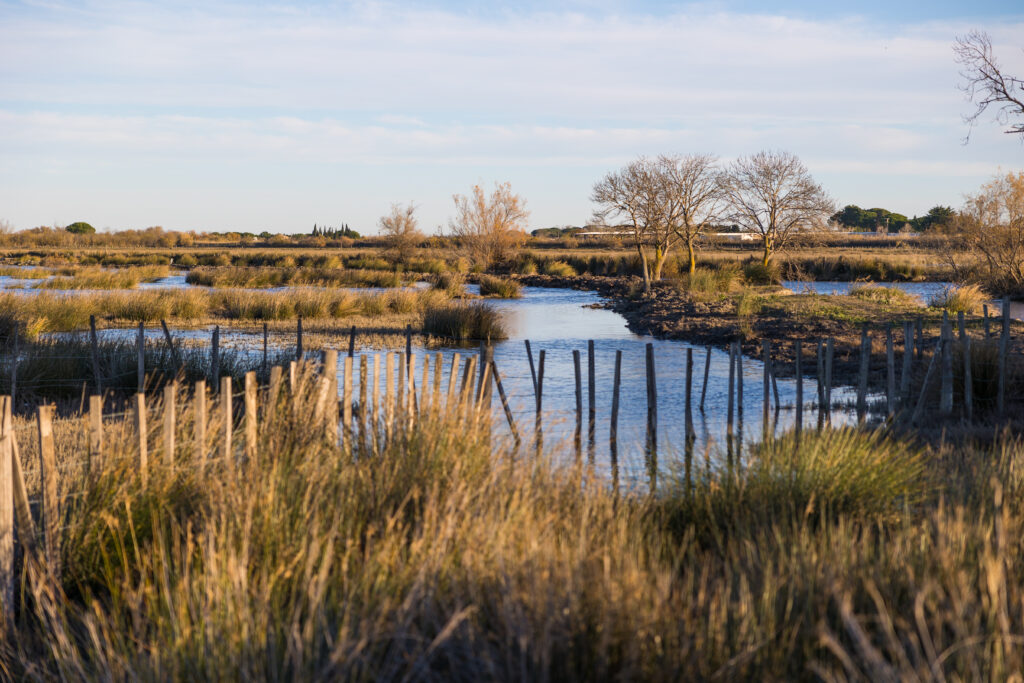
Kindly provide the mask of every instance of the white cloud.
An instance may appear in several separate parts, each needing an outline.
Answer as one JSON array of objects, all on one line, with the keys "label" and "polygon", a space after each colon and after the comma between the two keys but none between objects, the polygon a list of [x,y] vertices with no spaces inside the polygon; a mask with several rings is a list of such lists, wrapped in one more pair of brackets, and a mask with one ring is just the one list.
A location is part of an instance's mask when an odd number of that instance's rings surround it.
[{"label": "white cloud", "polygon": [[[18,207],[17,193],[31,188],[26,166],[52,170],[71,186],[103,166],[112,185],[144,159],[168,161],[183,169],[250,163],[253,169],[326,164],[342,167],[439,166],[453,185],[505,167],[564,170],[564,188],[586,186],[599,171],[642,153],[709,150],[729,157],[767,147],[792,149],[843,189],[844,176],[861,192],[865,175],[880,167],[906,178],[908,210],[935,202],[926,179],[943,177],[972,183],[998,166],[1020,165],[1020,149],[991,126],[979,130],[969,148],[961,147],[963,104],[950,48],[952,37],[973,27],[939,22],[891,28],[856,19],[815,21],[767,15],[741,15],[695,8],[660,17],[576,11],[479,16],[377,3],[308,6],[227,4],[155,5],[127,1],[0,10],[0,105],[0,183],[19,188],[0,193],[3,204]],[[988,27],[1004,64],[1024,74],[1024,58],[1011,46],[1024,32],[1024,23]],[[572,196],[549,215],[534,215],[540,224],[579,220],[589,213],[585,196]],[[281,201],[306,202],[300,192]],[[426,217],[427,224],[444,222],[440,215]],[[137,221],[173,223],[160,216]],[[544,185],[552,195],[566,191]]]}]

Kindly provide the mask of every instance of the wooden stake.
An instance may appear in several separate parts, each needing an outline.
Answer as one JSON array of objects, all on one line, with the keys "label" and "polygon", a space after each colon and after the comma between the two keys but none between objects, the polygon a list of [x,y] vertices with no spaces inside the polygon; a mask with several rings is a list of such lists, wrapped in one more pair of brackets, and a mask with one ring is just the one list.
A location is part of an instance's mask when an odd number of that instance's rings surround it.
[{"label": "wooden stake", "polygon": [[99,361],[98,338],[96,327],[96,322],[95,315],[90,315],[90,333],[91,351],[95,388],[95,393],[102,396],[102,379]]},{"label": "wooden stake", "polygon": [[735,388],[736,380],[736,350],[737,342],[734,341],[729,344],[729,369],[727,395],[727,465],[730,470],[732,469],[732,452],[734,425]]},{"label": "wooden stake", "polygon": [[595,394],[596,390],[595,367],[595,349],[593,340],[588,340],[588,459],[591,464],[595,463],[596,453],[596,401]]},{"label": "wooden stake", "polygon": [[359,383],[359,412],[357,418],[357,427],[359,434],[359,441],[361,449],[365,452],[367,442],[366,438],[368,418],[368,357],[364,354],[360,354]]},{"label": "wooden stake", "polygon": [[460,354],[456,352],[452,355],[446,401],[446,410],[449,414],[452,412],[456,398],[456,391],[459,367],[460,367]]},{"label": "wooden stake", "polygon": [[356,330],[355,325],[351,326],[349,339],[348,354],[349,357],[354,357],[355,348]]},{"label": "wooden stake", "polygon": [[577,464],[581,463],[582,457],[582,449],[581,445],[582,429],[582,384],[581,361],[580,352],[575,349],[572,352],[575,376],[575,393],[576,405],[574,437],[574,451]]},{"label": "wooden stake", "polygon": [[58,498],[57,472],[52,422],[54,407],[49,404],[37,408],[37,419],[39,446],[42,501],[41,510],[41,525],[43,533],[44,557],[52,575],[59,580],[60,574],[60,504]]},{"label": "wooden stake", "polygon": [[693,486],[692,481],[692,470],[693,448],[695,437],[694,426],[692,416],[692,385],[693,363],[693,349],[689,347],[686,350],[685,393],[684,405],[685,409],[684,458],[684,463],[687,496],[692,495]]},{"label": "wooden stake", "polygon": [[770,351],[770,342],[766,339],[762,341],[763,367],[763,387],[762,420],[762,441],[767,442],[769,438],[769,430],[770,426],[769,415],[770,387],[770,366],[771,362]]},{"label": "wooden stake", "polygon": [[174,343],[165,320],[161,319],[161,325],[165,340],[172,357],[175,368],[179,370],[181,369],[182,365],[178,350]]},{"label": "wooden stake", "polygon": [[265,321],[263,324],[263,343],[262,354],[261,377],[266,377],[268,370],[268,326]]},{"label": "wooden stake", "polygon": [[965,414],[968,422],[973,422],[973,384],[971,358],[971,338],[968,336],[964,338],[963,347],[963,353],[964,369],[963,373]]},{"label": "wooden stake", "polygon": [[257,380],[255,372],[249,371],[244,376],[245,444],[245,454],[248,466],[253,469],[257,464],[257,439],[258,431]]},{"label": "wooden stake", "polygon": [[[0,427],[0,597],[2,595],[3,635],[6,639],[13,633],[15,606],[14,599],[15,578],[14,565],[15,561],[14,544],[15,522],[14,467],[15,455],[13,445],[15,437],[10,412],[10,397],[4,396],[1,410],[3,423]],[[26,535],[23,529],[21,536]]]},{"label": "wooden stake", "polygon": [[825,392],[826,403],[825,408],[827,421],[831,424],[832,393],[833,381],[834,343],[834,338],[829,338],[826,342],[825,377],[826,379]]},{"label": "wooden stake", "polygon": [[947,416],[952,413],[953,405],[953,365],[952,356],[953,346],[952,342],[953,336],[951,325],[946,312],[944,312],[941,333],[942,339],[940,401],[940,413]]},{"label": "wooden stake", "polygon": [[374,447],[379,448],[378,432],[379,428],[379,405],[380,391],[379,387],[380,377],[380,354],[374,354],[373,359],[372,384],[372,395],[371,418],[372,432],[374,443]]},{"label": "wooden stake", "polygon": [[1010,330],[1010,299],[1005,297],[1002,301],[1002,324],[998,350],[998,375],[997,398],[997,411],[1000,416],[1005,415],[1006,399],[1007,371],[1008,370],[1007,359]]},{"label": "wooden stake", "polygon": [[859,372],[858,375],[857,398],[856,409],[858,423],[863,423],[866,419],[866,400],[870,365],[871,343],[868,334],[867,322],[862,325]]},{"label": "wooden stake", "polygon": [[276,411],[280,393],[283,371],[281,366],[274,366],[270,371],[270,375],[264,409],[264,415],[272,414]]},{"label": "wooden stake", "polygon": [[916,333],[916,357],[919,362],[922,359],[924,342],[923,329],[923,320],[921,316],[918,316],[915,321]]},{"label": "wooden stake", "polygon": [[[326,390],[327,394],[324,407],[325,429],[326,437],[332,445],[336,445],[338,441],[338,352],[334,349],[329,349],[324,352],[323,367],[323,375],[327,382]],[[353,356],[346,356],[344,368],[344,379],[345,387],[344,391],[348,392],[347,403],[343,403],[343,411],[346,404],[348,412],[348,418],[344,423],[343,431],[348,430],[349,437],[351,433],[351,415],[353,368]],[[348,437],[342,435],[343,440]]]},{"label": "wooden stake", "polygon": [[164,388],[163,413],[163,439],[164,461],[169,470],[173,470],[175,450],[176,412],[176,403],[177,385],[173,381],[167,383]]},{"label": "wooden stake", "polygon": [[219,345],[219,326],[215,325],[212,333],[211,350],[211,376],[212,388],[215,389],[219,386],[220,380]]},{"label": "wooden stake", "polygon": [[143,393],[145,389],[145,346],[144,325],[140,321],[138,325],[137,342],[137,378],[138,382],[137,393]]},{"label": "wooden stake", "polygon": [[498,389],[499,395],[502,405],[514,442],[514,446],[517,452],[520,446],[521,441],[515,423],[513,414],[510,408],[500,375],[492,357],[491,362],[491,370]]},{"label": "wooden stake", "polygon": [[91,395],[89,402],[89,457],[87,468],[90,474],[94,467],[98,469],[102,468],[103,452],[103,400],[101,395]]},{"label": "wooden stake", "polygon": [[530,342],[529,340],[524,340],[533,386],[535,397],[537,396],[538,386],[537,374],[534,363]]},{"label": "wooden stake", "polygon": [[17,372],[20,355],[20,351],[19,347],[20,341],[20,330],[21,326],[20,322],[15,322],[13,332],[13,350],[11,358],[10,381],[10,397],[13,411],[16,399]]},{"label": "wooden stake", "polygon": [[886,395],[886,399],[887,415],[891,417],[895,414],[896,404],[896,386],[895,363],[895,355],[893,335],[893,328],[891,322],[887,325],[886,332],[886,368],[887,372]]},{"label": "wooden stake", "polygon": [[802,349],[802,342],[798,339],[795,343],[795,364],[796,386],[796,395],[795,436],[796,443],[799,445],[802,434],[803,426],[804,393],[803,388],[803,372]]},{"label": "wooden stake", "polygon": [[233,402],[231,377],[223,377],[221,381],[220,396],[222,411],[222,446],[221,455],[225,465],[230,470],[234,470],[233,453]]},{"label": "wooden stake", "polygon": [[613,389],[610,422],[610,432],[609,436],[610,444],[610,456],[613,478],[613,484],[616,495],[618,492],[618,449],[617,438],[620,395],[621,376],[622,354],[622,350],[616,350],[615,366],[613,380]]},{"label": "wooden stake", "polygon": [[406,404],[405,391],[407,383],[406,373],[408,366],[408,355],[403,353],[399,355],[398,372],[398,378],[396,386],[396,413],[400,416],[404,416]]},{"label": "wooden stake", "polygon": [[[353,387],[353,356],[346,356],[344,360],[344,371],[342,397],[342,449],[350,449],[352,445],[352,409]],[[336,406],[333,410],[329,410],[327,420],[329,437],[333,445],[337,443],[338,431],[337,423],[338,419]],[[337,406],[337,393],[330,398],[329,405]],[[333,361],[335,370],[337,362],[337,353],[333,351]],[[333,366],[328,365],[329,369]]]},{"label": "wooden stake", "polygon": [[393,426],[394,414],[394,363],[396,354],[388,351],[385,355],[385,393],[384,414],[385,434],[390,438]]},{"label": "wooden stake", "polygon": [[935,350],[928,365],[926,373],[915,408],[910,420],[914,423],[918,422],[923,413],[924,406],[928,387],[934,374],[942,349],[943,341],[941,335]]},{"label": "wooden stake", "polygon": [[913,331],[913,323],[910,321],[905,321],[903,326],[904,340],[904,345],[900,383],[900,407],[901,411],[909,408],[910,400],[911,380],[913,369],[914,354]]},{"label": "wooden stake", "polygon": [[296,339],[296,360],[300,361],[304,358],[303,337],[303,332],[302,317],[298,316],[297,320]]},{"label": "wooden stake", "polygon": [[957,311],[957,320],[959,340],[962,346],[966,338],[965,314],[963,311]]},{"label": "wooden stake", "polygon": [[424,353],[423,358],[423,363],[422,378],[419,399],[419,409],[424,413],[429,412],[430,407],[431,391],[430,358],[429,354]]},{"label": "wooden stake", "polygon": [[134,417],[139,449],[139,467],[142,484],[145,488],[148,482],[148,460],[147,429],[145,399],[144,393],[137,393],[134,397]]},{"label": "wooden stake", "polygon": [[207,455],[206,446],[207,413],[206,396],[206,380],[195,381],[192,400],[194,413],[194,432],[195,446],[199,461],[200,472],[205,468]]},{"label": "wooden stake", "polygon": [[646,345],[647,412],[647,425],[646,448],[648,470],[650,481],[650,489],[653,494],[657,489],[657,396],[656,373],[653,344],[649,342]]},{"label": "wooden stake", "polygon": [[984,336],[986,341],[990,338],[991,334],[989,312],[989,308],[987,303],[983,305]]},{"label": "wooden stake", "polygon": [[817,427],[819,431],[823,428],[824,422],[825,389],[824,376],[824,345],[823,341],[819,339],[817,343],[816,352],[816,377],[817,399],[818,403],[817,408]]},{"label": "wooden stake", "polygon": [[537,368],[536,403],[535,426],[534,432],[535,434],[535,449],[538,456],[542,453],[543,445],[542,408],[543,384],[546,352],[542,348],[539,352],[538,370]]},{"label": "wooden stake", "polygon": [[432,394],[432,399],[431,404],[435,412],[439,413],[441,408],[441,387],[443,371],[443,353],[437,352],[434,359],[434,370]]}]

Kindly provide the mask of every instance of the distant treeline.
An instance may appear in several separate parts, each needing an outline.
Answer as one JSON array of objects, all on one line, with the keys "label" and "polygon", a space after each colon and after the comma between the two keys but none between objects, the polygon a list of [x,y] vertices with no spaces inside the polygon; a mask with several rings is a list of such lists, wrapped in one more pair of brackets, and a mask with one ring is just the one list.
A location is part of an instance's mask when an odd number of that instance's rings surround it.
[{"label": "distant treeline", "polygon": [[856,205],[847,205],[841,210],[832,215],[829,220],[834,225],[852,230],[887,232],[898,232],[907,229],[917,232],[927,232],[948,223],[957,213],[949,206],[934,206],[924,216],[909,218],[905,215],[880,208],[863,209]]}]

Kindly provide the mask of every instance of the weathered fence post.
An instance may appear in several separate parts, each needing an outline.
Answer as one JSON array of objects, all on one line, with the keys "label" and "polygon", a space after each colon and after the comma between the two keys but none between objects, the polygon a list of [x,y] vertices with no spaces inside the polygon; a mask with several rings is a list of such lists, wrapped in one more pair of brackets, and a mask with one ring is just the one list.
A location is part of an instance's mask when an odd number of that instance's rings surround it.
[{"label": "weathered fence post", "polygon": [[37,413],[42,501],[41,510],[41,525],[43,533],[43,546],[46,563],[52,576],[59,579],[60,575],[60,545],[59,540],[60,518],[57,473],[52,421],[54,409],[52,405],[38,406]]},{"label": "weathered fence post", "polygon": [[578,465],[582,459],[581,437],[582,427],[582,394],[581,361],[579,350],[574,349],[572,353],[575,377],[575,394],[576,404],[574,438],[574,450],[576,462]]},{"label": "weathered fence post", "polygon": [[593,340],[588,340],[588,459],[591,464],[595,463],[596,451],[596,408],[595,349]]},{"label": "weathered fence post", "polygon": [[165,340],[172,357],[172,360],[176,369],[180,370],[182,366],[180,355],[177,348],[174,343],[168,327],[165,320],[161,319],[161,325]]},{"label": "weathered fence post", "polygon": [[923,356],[924,337],[923,332],[923,320],[921,316],[918,316],[915,321],[916,343],[916,357],[919,362]]},{"label": "weathered fence post", "polygon": [[221,454],[225,465],[229,470],[233,471],[234,467],[233,456],[233,432],[234,428],[233,419],[233,409],[232,380],[230,376],[221,378],[220,396],[222,411],[223,438]]},{"label": "weathered fence post", "polygon": [[450,368],[449,379],[446,397],[445,409],[448,414],[451,414],[453,407],[453,401],[457,401],[457,396],[456,392],[460,362],[460,354],[456,351],[452,356]]},{"label": "weathered fence post", "polygon": [[138,322],[137,343],[137,393],[143,393],[145,389],[145,340],[144,323]]},{"label": "weathered fence post", "polygon": [[[10,397],[4,396],[0,408],[0,592],[2,596],[3,634],[6,639],[12,632],[14,623],[15,567],[14,539],[15,531],[15,501],[13,463],[15,458],[13,444],[15,439],[10,409]],[[25,529],[21,535],[25,535]]]},{"label": "weathered fence post", "polygon": [[543,382],[545,366],[545,350],[541,349],[539,355],[537,372],[536,395],[536,403],[535,426],[534,432],[535,436],[535,451],[538,456],[542,453],[543,445],[542,410],[543,386]]},{"label": "weathered fence post", "polygon": [[102,396],[102,378],[99,361],[98,338],[96,327],[95,315],[90,315],[90,337],[92,364],[95,386],[95,393]]},{"label": "weathered fence post", "polygon": [[194,432],[195,446],[199,460],[199,467],[201,472],[205,467],[206,459],[206,439],[207,417],[206,392],[206,380],[197,380],[195,384],[192,398],[194,415]]},{"label": "weathered fence post", "polygon": [[356,328],[353,324],[350,329],[349,341],[348,352],[348,357],[354,357],[355,347],[356,332]]},{"label": "weathered fence post", "polygon": [[532,353],[531,345],[529,340],[524,340],[531,377],[535,396],[536,396],[538,388],[537,374]]},{"label": "weathered fence post", "polygon": [[244,379],[245,439],[245,454],[249,468],[257,466],[257,443],[258,421],[257,394],[257,380],[255,372],[250,371],[245,374]]},{"label": "weathered fence post", "polygon": [[379,387],[380,377],[380,354],[375,353],[373,357],[372,383],[371,428],[371,433],[373,437],[373,444],[375,449],[379,449],[380,444],[378,435],[379,431],[379,407],[380,391]]},{"label": "weathered fence post", "polygon": [[304,353],[303,344],[303,333],[302,316],[297,316],[296,341],[296,361],[302,361]]},{"label": "weathered fence post", "polygon": [[10,395],[13,412],[16,398],[17,372],[20,353],[19,344],[20,346],[20,330],[21,326],[19,322],[15,322],[13,329],[13,349],[11,358],[10,379]]},{"label": "weathered fence post", "polygon": [[952,342],[953,336],[948,314],[944,311],[940,334],[942,339],[941,354],[940,412],[947,416],[952,413],[953,405],[953,365],[952,356],[953,346]]},{"label": "weathered fence post", "polygon": [[266,377],[268,370],[268,326],[266,322],[263,322],[263,341],[262,354],[261,373],[261,377]]},{"label": "weathered fence post", "polygon": [[795,437],[798,447],[801,439],[803,427],[803,402],[804,398],[803,385],[803,376],[802,343],[799,339],[795,341],[795,362],[796,392]]},{"label": "weathered fence post", "polygon": [[893,328],[891,322],[887,324],[886,333],[886,369],[887,373],[886,378],[886,402],[887,414],[890,418],[895,412],[896,390],[895,363],[895,355],[893,335]]},{"label": "weathered fence post", "polygon": [[394,417],[394,400],[395,396],[394,391],[394,361],[396,354],[388,351],[385,355],[385,389],[384,420],[385,434],[389,439],[392,432]]},{"label": "weathered fence post", "polygon": [[501,378],[493,358],[490,359],[491,369],[497,387],[504,412],[511,432],[513,437],[515,450],[517,454],[521,441],[517,428],[515,424],[514,417],[508,402]]},{"label": "weathered fence post", "polygon": [[359,434],[359,440],[360,448],[365,451],[367,443],[366,435],[368,420],[368,357],[364,354],[360,354],[359,381],[359,412],[356,420]]},{"label": "weathered fence post", "polygon": [[817,343],[816,352],[816,378],[817,400],[817,428],[819,431],[823,428],[824,422],[825,389],[824,376],[824,342],[819,339]]},{"label": "weathered fence post", "polygon": [[968,422],[973,421],[973,384],[971,360],[971,340],[968,335],[964,340],[962,349],[964,366],[963,375],[963,388],[965,412],[966,418]]},{"label": "weathered fence post", "polygon": [[990,338],[991,334],[989,312],[989,308],[986,302],[983,306],[984,335],[986,341]]},{"label": "weathered fence post", "polygon": [[396,385],[396,413],[400,418],[404,417],[404,413],[406,405],[406,400],[405,391],[408,381],[406,378],[406,374],[408,367],[408,355],[400,352],[398,366],[398,377]]},{"label": "weathered fence post", "polygon": [[869,370],[870,366],[871,344],[868,334],[868,328],[867,323],[863,323],[861,333],[860,362],[859,367],[856,410],[858,423],[863,423],[866,418],[866,400]]},{"label": "weathered fence post", "polygon": [[928,387],[937,365],[942,351],[943,339],[941,335],[935,350],[928,365],[917,402],[911,417],[911,422],[916,423],[920,418],[923,413]]},{"label": "weathered fence post", "polygon": [[737,343],[733,340],[729,345],[729,367],[727,397],[727,430],[726,434],[727,444],[727,466],[731,475],[733,464],[734,411],[736,368],[736,349]]},{"label": "weathered fence post", "polygon": [[88,470],[91,474],[94,464],[98,467],[102,465],[103,435],[103,400],[101,395],[91,395],[89,402],[89,459],[87,463]]},{"label": "weathered fence post", "polygon": [[825,375],[825,400],[826,420],[831,424],[832,393],[833,381],[834,345],[834,339],[830,337],[826,342]]},{"label": "weathered fence post", "polygon": [[610,455],[613,478],[613,485],[616,495],[618,492],[618,445],[617,438],[620,395],[622,351],[616,349],[616,356],[613,381],[613,388],[609,435],[610,445]]},{"label": "weathered fence post", "polygon": [[914,355],[913,350],[913,323],[910,321],[905,321],[903,327],[903,338],[904,344],[900,382],[900,407],[901,411],[905,410],[909,407],[910,401],[911,380],[912,376]]},{"label": "weathered fence post", "polygon": [[441,387],[443,372],[443,356],[442,352],[436,352],[434,362],[434,372],[431,405],[435,413],[440,413],[441,407]]},{"label": "weathered fence post", "polygon": [[762,424],[762,440],[767,442],[769,437],[769,429],[770,423],[769,419],[770,389],[770,370],[771,366],[770,343],[767,339],[762,340],[763,382]]},{"label": "weathered fence post", "polygon": [[[344,360],[344,373],[342,395],[342,449],[352,448],[352,408],[353,386],[353,356],[346,356]],[[334,407],[328,409],[327,417],[328,435],[331,440],[332,444],[336,444],[338,435],[337,392],[335,387],[335,392],[327,404]],[[337,351],[328,351],[327,371],[333,374],[336,379],[337,367]]]},{"label": "weathered fence post", "polygon": [[1000,416],[1005,415],[1006,400],[1007,368],[1007,359],[1010,330],[1010,299],[1005,297],[1002,301],[1002,321],[1001,332],[998,349],[998,375],[997,398],[997,411]]},{"label": "weathered fence post", "polygon": [[134,419],[138,441],[139,449],[139,466],[142,485],[146,486],[148,482],[148,455],[145,395],[141,392],[134,395]]},{"label": "weathered fence post", "polygon": [[685,389],[684,406],[685,410],[684,461],[687,497],[692,495],[693,488],[692,475],[693,448],[695,437],[692,415],[692,385],[693,363],[693,347],[687,347],[686,354]]},{"label": "weathered fence post", "polygon": [[965,315],[964,311],[957,311],[957,320],[959,340],[962,345],[966,338],[966,332]]},{"label": "weathered fence post", "polygon": [[276,411],[279,398],[283,372],[282,366],[276,365],[271,368],[265,401],[264,410],[264,415],[267,416],[269,411]]},{"label": "weathered fence post", "polygon": [[647,342],[646,347],[647,410],[646,454],[650,480],[650,489],[652,493],[657,490],[657,395],[656,374],[653,343]]},{"label": "weathered fence post", "polygon": [[216,390],[220,382],[219,344],[219,326],[215,325],[212,333],[211,350],[211,376],[212,390]]},{"label": "weathered fence post", "polygon": [[176,414],[176,402],[177,384],[173,381],[167,383],[164,387],[163,414],[163,440],[164,460],[169,470],[173,469],[175,448]]}]

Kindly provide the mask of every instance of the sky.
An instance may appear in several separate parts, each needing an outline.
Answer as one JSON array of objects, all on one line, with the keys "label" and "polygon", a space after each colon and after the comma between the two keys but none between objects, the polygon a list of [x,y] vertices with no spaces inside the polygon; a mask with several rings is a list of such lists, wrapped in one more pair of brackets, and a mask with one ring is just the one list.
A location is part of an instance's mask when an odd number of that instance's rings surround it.
[{"label": "sky", "polygon": [[765,2],[559,1],[287,2],[0,1],[0,219],[16,229],[86,221],[103,230],[162,226],[174,230],[308,232],[314,224],[341,225],[370,234],[393,203],[413,201],[424,232],[444,231],[453,212],[452,194],[507,181],[528,201],[530,228],[586,224],[595,209],[589,198],[595,181],[641,155],[711,152],[727,162],[766,149],[794,152],[836,202],[920,215],[937,204],[955,206],[995,173],[1024,168],[1024,143],[987,117],[970,130],[961,117],[969,111],[951,49],[955,37],[975,29],[989,32],[1004,70],[1024,76],[1024,7],[1018,2]]}]

